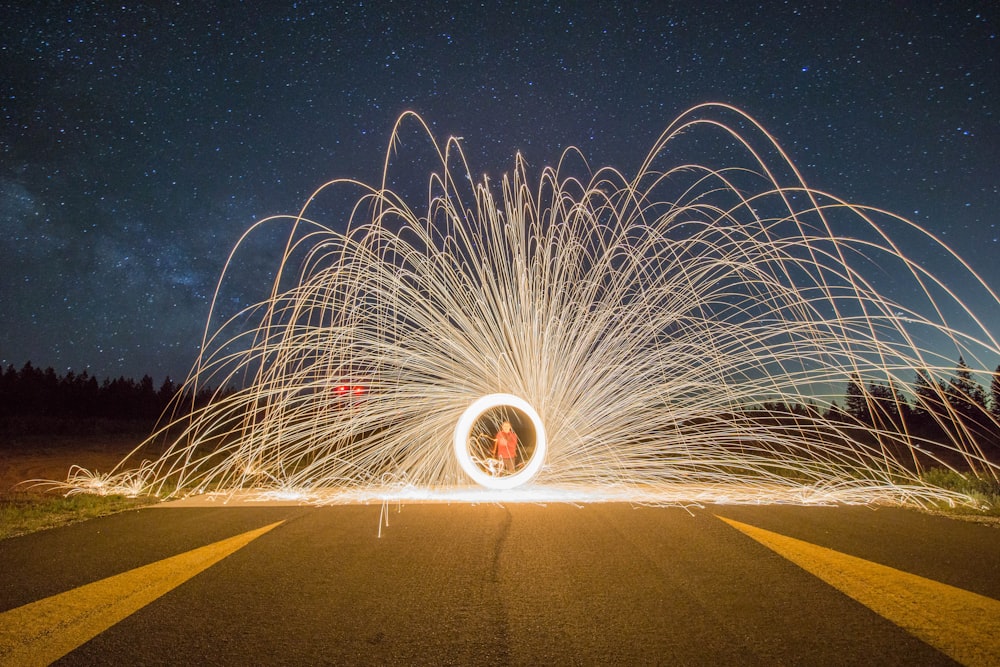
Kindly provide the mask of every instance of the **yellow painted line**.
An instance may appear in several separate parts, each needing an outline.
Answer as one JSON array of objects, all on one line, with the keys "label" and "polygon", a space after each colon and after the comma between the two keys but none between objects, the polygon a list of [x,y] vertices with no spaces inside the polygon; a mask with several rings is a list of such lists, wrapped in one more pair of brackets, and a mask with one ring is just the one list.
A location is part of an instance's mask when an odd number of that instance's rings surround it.
[{"label": "yellow painted line", "polygon": [[143,607],[246,545],[283,522],[278,522],[242,534],[7,611],[0,614],[0,664],[13,666],[48,665]]},{"label": "yellow painted line", "polygon": [[968,591],[816,545],[744,524],[719,516],[718,518],[874,611],[959,662],[971,667],[1000,665],[1000,601]]}]

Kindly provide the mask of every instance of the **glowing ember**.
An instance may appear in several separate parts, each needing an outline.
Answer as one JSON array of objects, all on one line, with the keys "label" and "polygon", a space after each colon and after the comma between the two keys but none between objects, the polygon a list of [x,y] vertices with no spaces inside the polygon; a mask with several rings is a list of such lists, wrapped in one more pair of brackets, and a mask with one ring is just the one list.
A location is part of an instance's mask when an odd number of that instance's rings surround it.
[{"label": "glowing ember", "polygon": [[[510,489],[521,485],[534,478],[543,465],[546,451],[545,431],[540,417],[531,405],[519,397],[507,394],[492,394],[479,399],[469,406],[458,421],[455,428],[453,440],[455,455],[462,468],[470,478],[483,486],[494,489]],[[529,417],[534,427],[535,439],[533,454],[524,467],[513,474],[501,475],[496,471],[489,471],[480,463],[473,460],[469,448],[469,437],[472,431],[474,422],[489,409],[501,406],[509,406],[521,411]]]}]

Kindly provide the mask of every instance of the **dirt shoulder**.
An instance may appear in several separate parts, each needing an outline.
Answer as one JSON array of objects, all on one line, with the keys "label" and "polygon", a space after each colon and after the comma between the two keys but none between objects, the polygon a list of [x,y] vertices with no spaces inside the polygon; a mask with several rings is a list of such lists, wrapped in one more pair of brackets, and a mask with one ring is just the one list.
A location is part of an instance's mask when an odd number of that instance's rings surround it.
[{"label": "dirt shoulder", "polygon": [[144,439],[143,435],[133,433],[117,434],[77,436],[65,435],[20,437],[0,441],[0,497],[40,492],[22,482],[39,479],[61,481],[65,480],[71,467],[75,464],[91,471],[109,472]]}]

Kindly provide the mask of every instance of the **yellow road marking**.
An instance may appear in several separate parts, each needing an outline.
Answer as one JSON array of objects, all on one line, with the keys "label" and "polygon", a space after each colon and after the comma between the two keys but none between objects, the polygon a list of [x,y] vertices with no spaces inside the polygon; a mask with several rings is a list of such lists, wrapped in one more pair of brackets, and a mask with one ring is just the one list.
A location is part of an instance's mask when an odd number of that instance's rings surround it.
[{"label": "yellow road marking", "polygon": [[874,611],[959,662],[971,667],[1000,665],[1000,602],[991,598],[806,542],[744,524],[719,516],[718,518]]},{"label": "yellow road marking", "polygon": [[0,665],[48,665],[143,607],[246,545],[283,522],[278,522],[242,534],[4,612],[0,614]]}]

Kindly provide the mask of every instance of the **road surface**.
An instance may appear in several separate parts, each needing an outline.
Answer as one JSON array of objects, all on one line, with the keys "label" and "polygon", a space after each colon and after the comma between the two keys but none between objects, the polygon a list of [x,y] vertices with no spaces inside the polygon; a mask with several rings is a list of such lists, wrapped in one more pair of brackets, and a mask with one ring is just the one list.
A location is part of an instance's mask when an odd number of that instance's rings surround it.
[{"label": "road surface", "polygon": [[148,508],[0,542],[0,664],[170,664],[735,665],[898,665],[996,664],[1000,643],[1000,528],[900,509],[859,507],[711,506],[695,509],[636,507],[625,504],[478,504],[411,504],[391,508],[380,538],[380,506]]}]

